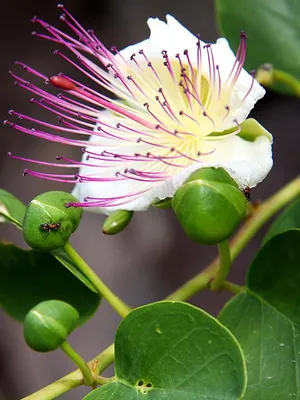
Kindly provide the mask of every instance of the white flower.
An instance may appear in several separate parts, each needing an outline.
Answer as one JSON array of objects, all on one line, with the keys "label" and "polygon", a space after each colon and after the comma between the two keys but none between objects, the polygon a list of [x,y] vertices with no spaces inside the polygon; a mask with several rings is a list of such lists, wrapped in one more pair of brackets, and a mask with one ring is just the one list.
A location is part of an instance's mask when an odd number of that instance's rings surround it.
[{"label": "white flower", "polygon": [[[166,23],[157,19],[149,19],[148,23],[151,33],[149,39],[113,53],[102,44],[92,31],[85,31],[65,9],[63,18],[79,39],[74,38],[35,18],[48,32],[50,40],[62,44],[77,57],[77,62],[58,52],[63,57],[99,85],[99,91],[88,87],[62,74],[49,79],[53,85],[68,92],[57,97],[14,75],[18,84],[39,96],[40,100],[31,100],[61,117],[62,126],[38,121],[14,111],[10,112],[63,134],[70,132],[89,136],[89,142],[59,136],[40,129],[32,130],[7,121],[12,126],[21,131],[52,141],[83,147],[83,157],[81,162],[59,157],[68,164],[58,164],[67,167],[80,167],[77,175],[50,174],[29,170],[25,172],[42,178],[76,183],[73,193],[80,201],[73,206],[92,207],[93,211],[109,213],[119,209],[134,210],[146,210],[153,201],[172,197],[192,172],[205,166],[221,167],[228,171],[241,189],[254,186],[265,178],[272,166],[271,135],[253,119],[246,119],[257,100],[266,92],[243,68],[246,54],[246,35],[242,33],[239,48],[235,57],[224,38],[218,40],[216,44],[205,44],[168,14]],[[48,78],[29,67],[24,67],[43,80]],[[112,99],[104,95],[101,87],[110,91],[116,98]],[[32,160],[27,161],[48,165],[58,165]]]}]

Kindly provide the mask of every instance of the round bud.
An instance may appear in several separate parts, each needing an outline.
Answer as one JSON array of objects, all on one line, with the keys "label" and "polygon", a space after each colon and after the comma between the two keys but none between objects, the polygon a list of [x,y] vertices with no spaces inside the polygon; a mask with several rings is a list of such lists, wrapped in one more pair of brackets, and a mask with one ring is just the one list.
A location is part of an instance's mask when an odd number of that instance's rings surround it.
[{"label": "round bud", "polygon": [[185,182],[186,183],[196,180],[200,179],[206,181],[211,181],[223,183],[226,183],[235,187],[238,187],[234,179],[222,168],[216,168],[210,167],[208,168],[203,168],[192,173],[189,177]]},{"label": "round bud", "polygon": [[133,213],[132,211],[123,210],[119,210],[108,216],[104,222],[102,230],[104,234],[111,235],[117,234],[118,233],[125,229],[131,220]]},{"label": "round bud", "polygon": [[233,180],[223,169],[205,168],[194,173],[188,180],[175,194],[172,200],[172,207],[180,223],[188,237],[197,242],[203,244],[211,245],[219,243],[230,237],[245,216],[247,205],[246,199]]},{"label": "round bud", "polygon": [[27,206],[23,223],[23,229],[24,239],[31,248],[42,251],[51,251],[63,247],[71,235],[77,228],[80,222],[82,215],[82,208],[76,207],[65,207],[68,202],[78,202],[75,197],[68,193],[60,191],[51,191],[39,195],[32,200]]},{"label": "round bud", "polygon": [[56,300],[48,300],[40,303],[30,310],[25,319],[24,324],[24,338],[29,347],[36,351],[43,352],[53,351],[59,347],[67,338],[71,332],[75,329],[79,319],[79,315],[76,309],[67,303]]}]

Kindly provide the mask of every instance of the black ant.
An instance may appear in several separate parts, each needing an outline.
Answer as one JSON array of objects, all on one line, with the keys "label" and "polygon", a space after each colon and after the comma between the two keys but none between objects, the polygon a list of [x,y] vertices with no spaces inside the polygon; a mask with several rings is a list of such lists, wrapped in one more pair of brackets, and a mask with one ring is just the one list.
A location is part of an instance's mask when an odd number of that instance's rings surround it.
[{"label": "black ant", "polygon": [[40,229],[43,231],[47,231],[49,234],[52,230],[52,232],[56,232],[60,230],[61,226],[61,222],[55,223],[51,221],[52,222],[46,223],[44,223],[40,225]]},{"label": "black ant", "polygon": [[243,191],[242,191],[247,201],[250,202],[251,200],[251,191],[250,187],[245,187],[247,188],[243,189]]}]

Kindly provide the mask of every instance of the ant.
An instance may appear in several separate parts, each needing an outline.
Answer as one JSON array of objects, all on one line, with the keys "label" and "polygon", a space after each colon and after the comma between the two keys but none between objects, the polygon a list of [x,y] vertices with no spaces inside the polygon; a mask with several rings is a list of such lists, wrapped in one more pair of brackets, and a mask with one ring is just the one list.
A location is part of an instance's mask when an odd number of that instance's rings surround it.
[{"label": "ant", "polygon": [[243,188],[243,191],[242,191],[247,201],[250,202],[251,200],[251,191],[250,187],[247,186],[244,190]]},{"label": "ant", "polygon": [[56,232],[60,230],[61,226],[61,222],[55,223],[51,221],[52,222],[46,223],[44,223],[40,225],[40,229],[43,231],[47,231],[49,234],[52,230],[52,232]]}]

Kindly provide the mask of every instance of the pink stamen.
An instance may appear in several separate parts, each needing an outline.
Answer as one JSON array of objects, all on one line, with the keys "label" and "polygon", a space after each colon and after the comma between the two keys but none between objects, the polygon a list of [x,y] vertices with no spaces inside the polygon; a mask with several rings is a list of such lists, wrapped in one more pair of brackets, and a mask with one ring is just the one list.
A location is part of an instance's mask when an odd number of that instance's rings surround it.
[{"label": "pink stamen", "polygon": [[[135,200],[161,182],[171,179],[179,170],[199,161],[198,157],[210,154],[216,149],[206,153],[197,150],[195,141],[185,146],[185,140],[199,137],[197,132],[202,126],[203,119],[208,118],[212,125],[212,131],[222,121],[234,114],[235,110],[224,106],[223,93],[233,88],[242,70],[246,52],[246,36],[242,33],[239,48],[233,65],[225,84],[221,80],[219,65],[215,65],[213,50],[210,45],[205,45],[208,67],[209,93],[203,105],[201,98],[202,64],[202,52],[200,39],[197,35],[196,52],[196,69],[192,63],[193,58],[190,50],[183,50],[185,69],[180,54],[175,55],[180,67],[182,80],[178,84],[184,89],[179,91],[175,67],[166,50],[162,50],[162,58],[168,74],[168,86],[164,86],[161,77],[167,74],[154,66],[151,59],[141,49],[137,57],[135,53],[128,59],[114,47],[109,51],[91,30],[85,30],[63,6],[59,5],[63,12],[61,19],[71,32],[67,34],[35,17],[32,20],[46,30],[46,34],[32,33],[39,37],[61,45],[71,52],[72,59],[59,51],[54,51],[57,55],[93,82],[114,95],[117,99],[108,97],[64,74],[60,73],[49,78],[33,68],[19,61],[15,63],[36,78],[64,92],[56,96],[11,72],[18,85],[37,97],[29,101],[58,116],[58,124],[53,124],[10,110],[9,115],[43,127],[39,129],[30,129],[6,119],[5,124],[21,132],[49,141],[83,148],[87,161],[91,159],[96,161],[86,162],[78,161],[62,156],[55,158],[63,163],[42,161],[8,154],[10,158],[46,167],[73,168],[89,167],[102,169],[106,176],[95,176],[97,173],[61,174],[53,174],[25,169],[24,174],[51,181],[75,184],[92,182],[102,184],[130,180],[139,181],[138,187],[147,189],[125,194],[121,196],[97,198],[87,197],[87,201],[70,203],[67,205],[78,207],[113,207],[125,205]],[[95,140],[87,141],[74,139],[47,132],[44,129],[64,134],[77,134],[98,136]],[[253,89],[254,79],[241,102],[245,101]],[[232,134],[239,132],[240,128],[238,121],[234,119],[237,129]],[[195,123],[185,125],[185,118]],[[143,106],[140,94],[147,100]],[[170,98],[176,92],[177,99]],[[209,125],[204,122],[204,130]],[[186,154],[184,149],[192,149]],[[219,105],[212,102],[220,100]],[[216,121],[207,114],[211,113]],[[215,108],[220,116],[213,112]],[[95,147],[95,152],[89,150]]]},{"label": "pink stamen", "polygon": [[173,80],[175,80],[175,75],[171,64],[166,50],[164,50],[162,51],[163,57],[165,60],[164,65],[167,67],[168,71],[170,74]]}]

